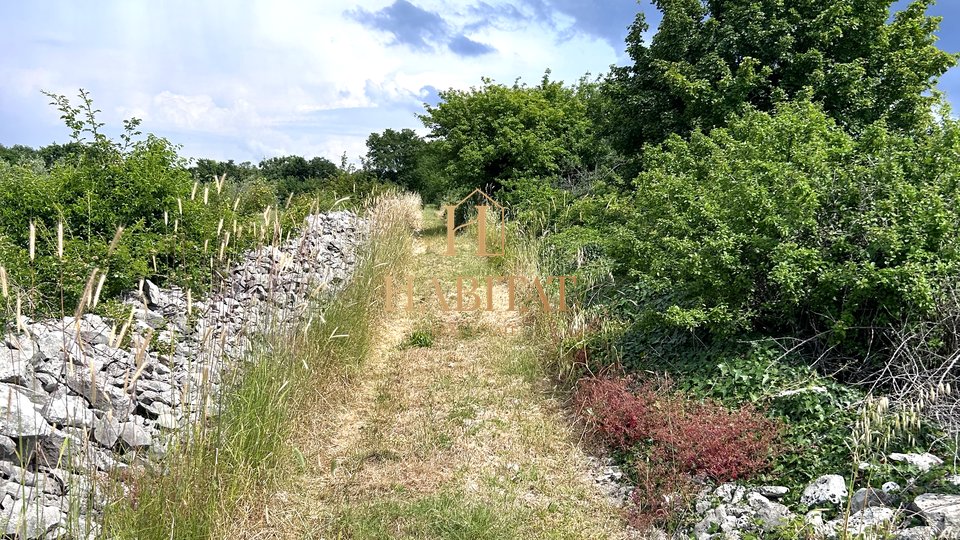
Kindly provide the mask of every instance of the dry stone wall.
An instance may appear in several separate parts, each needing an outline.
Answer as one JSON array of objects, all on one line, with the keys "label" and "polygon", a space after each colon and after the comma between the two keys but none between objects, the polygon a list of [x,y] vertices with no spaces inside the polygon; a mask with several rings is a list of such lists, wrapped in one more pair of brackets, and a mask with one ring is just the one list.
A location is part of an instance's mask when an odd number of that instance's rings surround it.
[{"label": "dry stone wall", "polygon": [[311,296],[335,293],[349,278],[355,264],[355,248],[365,235],[365,222],[351,212],[332,212],[308,217],[300,235],[281,244],[250,251],[224,276],[221,291],[205,299],[194,299],[181,288],[164,289],[148,281],[123,300],[132,315],[127,320],[111,321],[94,314],[52,320],[34,321],[24,318],[6,334],[0,350],[0,535],[23,538],[97,537],[96,515],[103,509],[105,476],[122,470],[142,459],[161,459],[172,442],[186,433],[185,426],[218,413],[218,392],[230,365],[241,362],[254,337],[270,326],[287,324],[302,314]]}]

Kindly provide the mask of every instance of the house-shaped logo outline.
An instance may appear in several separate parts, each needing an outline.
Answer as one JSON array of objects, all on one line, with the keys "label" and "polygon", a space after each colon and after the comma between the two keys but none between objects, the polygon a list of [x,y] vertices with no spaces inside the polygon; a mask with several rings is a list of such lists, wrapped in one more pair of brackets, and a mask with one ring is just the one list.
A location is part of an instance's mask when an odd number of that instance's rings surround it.
[{"label": "house-shaped logo outline", "polygon": [[[457,231],[471,225],[477,224],[478,230],[477,256],[489,257],[505,255],[505,239],[506,235],[505,224],[505,207],[497,202],[481,189],[477,188],[454,205],[444,205],[447,215],[447,248],[444,256],[456,256],[455,238]],[[492,207],[499,211],[499,251],[491,253],[486,250],[486,210]],[[491,204],[489,205],[477,205],[477,220],[467,222],[456,227],[454,217],[456,209],[478,194]]]}]

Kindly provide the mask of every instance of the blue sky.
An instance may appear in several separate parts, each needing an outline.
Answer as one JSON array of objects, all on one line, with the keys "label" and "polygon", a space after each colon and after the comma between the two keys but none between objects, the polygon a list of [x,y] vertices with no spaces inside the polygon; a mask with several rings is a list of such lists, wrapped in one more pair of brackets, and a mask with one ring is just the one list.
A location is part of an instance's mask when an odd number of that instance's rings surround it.
[{"label": "blue sky", "polygon": [[[357,2],[330,0],[257,0],[167,1],[105,0],[93,3],[45,0],[3,4],[0,19],[0,82],[0,144],[40,145],[67,140],[68,132],[40,89],[74,96],[80,87],[90,91],[108,126],[119,126],[122,119],[134,116],[144,119],[142,128],[183,145],[182,156],[256,161],[278,155],[324,156],[337,162],[344,151],[353,162],[365,152],[364,141],[369,133],[390,127],[423,129],[416,117],[424,102],[436,103],[438,89],[463,88],[479,84],[483,75],[508,83],[518,78],[535,84],[549,67],[555,78],[572,82],[587,72],[602,74],[611,64],[624,62],[623,39],[636,11],[643,8],[656,23],[655,9],[645,0],[473,0],[454,2],[439,0],[373,0]],[[944,17],[940,46],[952,52],[960,51],[960,1],[943,0],[930,11]],[[954,69],[940,82],[949,97],[960,96],[960,71]]]}]

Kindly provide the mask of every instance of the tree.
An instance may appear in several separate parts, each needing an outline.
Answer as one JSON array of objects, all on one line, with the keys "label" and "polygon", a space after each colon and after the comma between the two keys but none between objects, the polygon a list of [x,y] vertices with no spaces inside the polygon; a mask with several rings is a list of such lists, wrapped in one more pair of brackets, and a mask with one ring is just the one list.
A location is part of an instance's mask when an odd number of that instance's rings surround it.
[{"label": "tree", "polygon": [[10,164],[16,164],[26,160],[38,157],[39,152],[32,148],[24,145],[16,144],[10,147],[6,147],[0,143],[0,160],[5,161]]},{"label": "tree", "polygon": [[697,130],[687,140],[676,135],[644,153],[645,171],[635,179],[632,197],[620,197],[598,216],[607,253],[617,262],[615,274],[632,277],[644,292],[650,315],[659,325],[685,329],[707,329],[713,336],[750,331],[763,335],[821,338],[844,352],[876,350],[874,329],[935,316],[937,294],[944,282],[960,271],[960,190],[957,185],[960,163],[954,158],[960,151],[960,123],[949,118],[930,125],[924,135],[904,135],[877,122],[855,138],[809,101],[780,105],[775,113],[750,112],[707,134]]},{"label": "tree", "polygon": [[316,157],[308,161],[300,156],[285,156],[271,158],[261,161],[259,168],[265,178],[277,184],[277,196],[283,202],[291,196],[319,189],[327,180],[339,174],[340,170],[334,163],[324,157]]},{"label": "tree", "polygon": [[926,16],[926,10],[933,0],[917,0],[888,22],[892,0],[837,0],[827,3],[817,0],[654,0],[664,17],[649,47],[642,38],[648,27],[642,13],[638,14],[627,37],[627,51],[634,64],[612,68],[604,86],[606,100],[601,123],[617,149],[629,155],[636,155],[646,143],[659,143],[672,133],[684,135],[699,127],[704,130],[723,125],[731,115],[745,113],[750,107],[770,112],[779,101],[807,96],[823,105],[823,110],[848,131],[856,132],[882,118],[895,130],[909,131],[926,126],[937,95],[931,92],[939,76],[956,63],[956,57],[935,47],[940,18]]},{"label": "tree", "polygon": [[404,129],[397,131],[387,128],[382,134],[373,133],[367,138],[366,145],[368,150],[364,163],[364,168],[373,173],[381,182],[391,182],[410,190],[420,191],[424,188],[419,165],[421,154],[426,142],[411,129]]},{"label": "tree", "polygon": [[559,179],[575,176],[595,166],[597,155],[596,140],[579,87],[567,87],[562,82],[550,81],[546,74],[539,85],[531,87],[517,83],[507,87],[484,77],[481,88],[473,87],[466,91],[453,89],[439,93],[442,100],[436,107],[429,106],[420,118],[431,130],[430,137],[438,141],[444,176],[453,190],[468,191],[484,185],[491,193],[505,188],[506,194],[521,193],[526,195],[514,199],[531,201],[537,191],[548,188]]}]

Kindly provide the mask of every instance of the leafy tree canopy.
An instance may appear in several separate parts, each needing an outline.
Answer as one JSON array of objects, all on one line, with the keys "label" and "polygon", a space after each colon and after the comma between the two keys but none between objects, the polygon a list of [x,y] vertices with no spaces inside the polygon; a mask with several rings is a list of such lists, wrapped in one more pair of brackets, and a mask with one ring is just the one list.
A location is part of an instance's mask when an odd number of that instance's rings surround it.
[{"label": "leafy tree canopy", "polygon": [[421,178],[419,164],[421,155],[426,142],[411,129],[403,129],[399,131],[387,128],[382,134],[373,133],[368,137],[366,144],[368,151],[364,163],[364,167],[375,175],[381,181],[393,182],[407,189],[420,190],[423,183]]},{"label": "leafy tree canopy", "polygon": [[443,164],[442,173],[454,191],[467,191],[479,186],[487,186],[491,192],[504,187],[511,189],[530,184],[543,185],[543,178],[554,179],[571,176],[594,165],[596,141],[580,87],[567,87],[562,82],[551,81],[546,74],[541,83],[532,87],[516,83],[511,86],[502,85],[484,77],[482,87],[465,90],[450,90],[439,93],[442,100],[437,106],[428,106],[421,119],[431,131],[430,136],[438,141],[439,162]]},{"label": "leafy tree canopy", "polygon": [[890,0],[653,0],[664,17],[649,46],[642,37],[649,28],[642,13],[638,14],[627,37],[627,51],[634,64],[612,68],[604,87],[606,105],[602,124],[617,149],[629,155],[638,153],[645,143],[659,143],[672,133],[687,135],[695,128],[708,129],[723,125],[732,114],[744,113],[750,106],[763,111],[772,110],[777,102],[806,96],[822,104],[824,111],[846,129],[855,132],[883,118],[890,128],[907,131],[926,126],[936,94],[930,92],[939,76],[956,63],[956,57],[935,47],[940,18],[927,16],[926,9],[934,0],[917,0],[890,20]]}]

